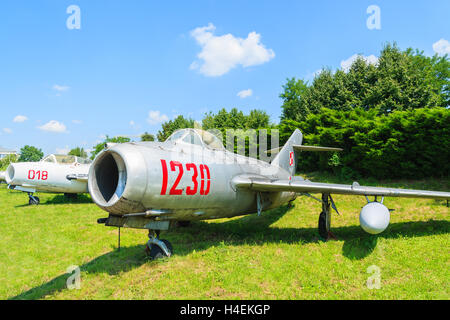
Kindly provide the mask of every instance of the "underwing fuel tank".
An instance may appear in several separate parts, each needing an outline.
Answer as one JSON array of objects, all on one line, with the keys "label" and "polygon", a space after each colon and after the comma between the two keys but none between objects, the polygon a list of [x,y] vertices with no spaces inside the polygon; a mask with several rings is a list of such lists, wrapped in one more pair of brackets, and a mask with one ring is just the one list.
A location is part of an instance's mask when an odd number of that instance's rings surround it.
[{"label": "underwing fuel tank", "polygon": [[363,207],[361,211],[359,216],[360,224],[363,230],[370,234],[378,234],[384,231],[388,227],[390,219],[390,214],[389,210],[386,206],[379,202],[370,202]]}]

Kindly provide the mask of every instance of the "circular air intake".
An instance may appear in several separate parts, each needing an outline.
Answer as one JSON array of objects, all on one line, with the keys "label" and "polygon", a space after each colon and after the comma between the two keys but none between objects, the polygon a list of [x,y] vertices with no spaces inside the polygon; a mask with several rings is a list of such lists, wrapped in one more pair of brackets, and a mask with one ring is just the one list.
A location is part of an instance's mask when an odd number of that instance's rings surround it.
[{"label": "circular air intake", "polygon": [[6,181],[9,185],[13,181],[15,173],[14,165],[12,164],[10,164],[7,169],[6,171],[5,178]]},{"label": "circular air intake", "polygon": [[125,163],[122,157],[117,153],[113,151],[107,151],[99,155],[92,165],[89,176],[89,187],[91,195],[96,203],[105,207],[114,205],[121,197],[125,189],[127,180],[127,172]]}]

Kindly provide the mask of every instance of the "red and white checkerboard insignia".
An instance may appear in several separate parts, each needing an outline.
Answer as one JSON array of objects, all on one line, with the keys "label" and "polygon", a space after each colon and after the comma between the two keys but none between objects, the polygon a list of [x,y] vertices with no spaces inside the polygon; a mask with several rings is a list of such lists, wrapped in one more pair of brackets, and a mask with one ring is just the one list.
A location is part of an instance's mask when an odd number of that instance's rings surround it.
[{"label": "red and white checkerboard insignia", "polygon": [[289,162],[290,166],[293,166],[294,164],[294,152],[291,151],[289,154]]}]

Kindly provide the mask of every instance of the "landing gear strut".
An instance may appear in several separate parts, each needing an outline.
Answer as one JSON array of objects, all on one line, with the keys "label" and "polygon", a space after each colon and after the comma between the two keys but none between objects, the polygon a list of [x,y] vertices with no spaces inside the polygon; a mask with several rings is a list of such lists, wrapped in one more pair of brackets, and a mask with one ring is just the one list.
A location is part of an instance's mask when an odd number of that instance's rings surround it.
[{"label": "landing gear strut", "polygon": [[329,200],[330,198],[330,194],[328,194],[324,193],[323,195],[322,193],[322,211],[320,214],[318,224],[318,231],[321,238],[326,241],[332,239],[337,239],[334,234],[330,231],[331,223],[331,204]]},{"label": "landing gear strut", "polygon": [[33,195],[32,193],[28,193],[29,199],[29,205],[38,205],[40,203],[40,199],[38,197],[34,196]]},{"label": "landing gear strut", "polygon": [[160,230],[149,230],[149,235],[148,233],[149,240],[146,245],[146,252],[150,258],[150,259],[154,260],[159,259],[165,257],[171,257],[173,250],[172,246],[169,241],[164,239],[160,240],[159,238]]}]

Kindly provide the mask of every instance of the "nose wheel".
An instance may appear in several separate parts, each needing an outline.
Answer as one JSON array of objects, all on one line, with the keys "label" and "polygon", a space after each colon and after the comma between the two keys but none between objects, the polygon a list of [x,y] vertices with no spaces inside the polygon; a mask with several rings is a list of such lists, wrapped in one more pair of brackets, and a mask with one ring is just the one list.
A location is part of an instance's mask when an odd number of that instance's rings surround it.
[{"label": "nose wheel", "polygon": [[153,231],[149,229],[149,241],[147,242],[145,250],[150,259],[154,260],[166,257],[170,257],[172,255],[173,249],[171,244],[168,240],[164,239],[159,240],[159,235],[160,231],[158,230]]},{"label": "nose wheel", "polygon": [[30,193],[28,194],[29,198],[29,205],[38,205],[40,203],[40,199],[38,197],[34,196],[32,196],[34,195]]}]

